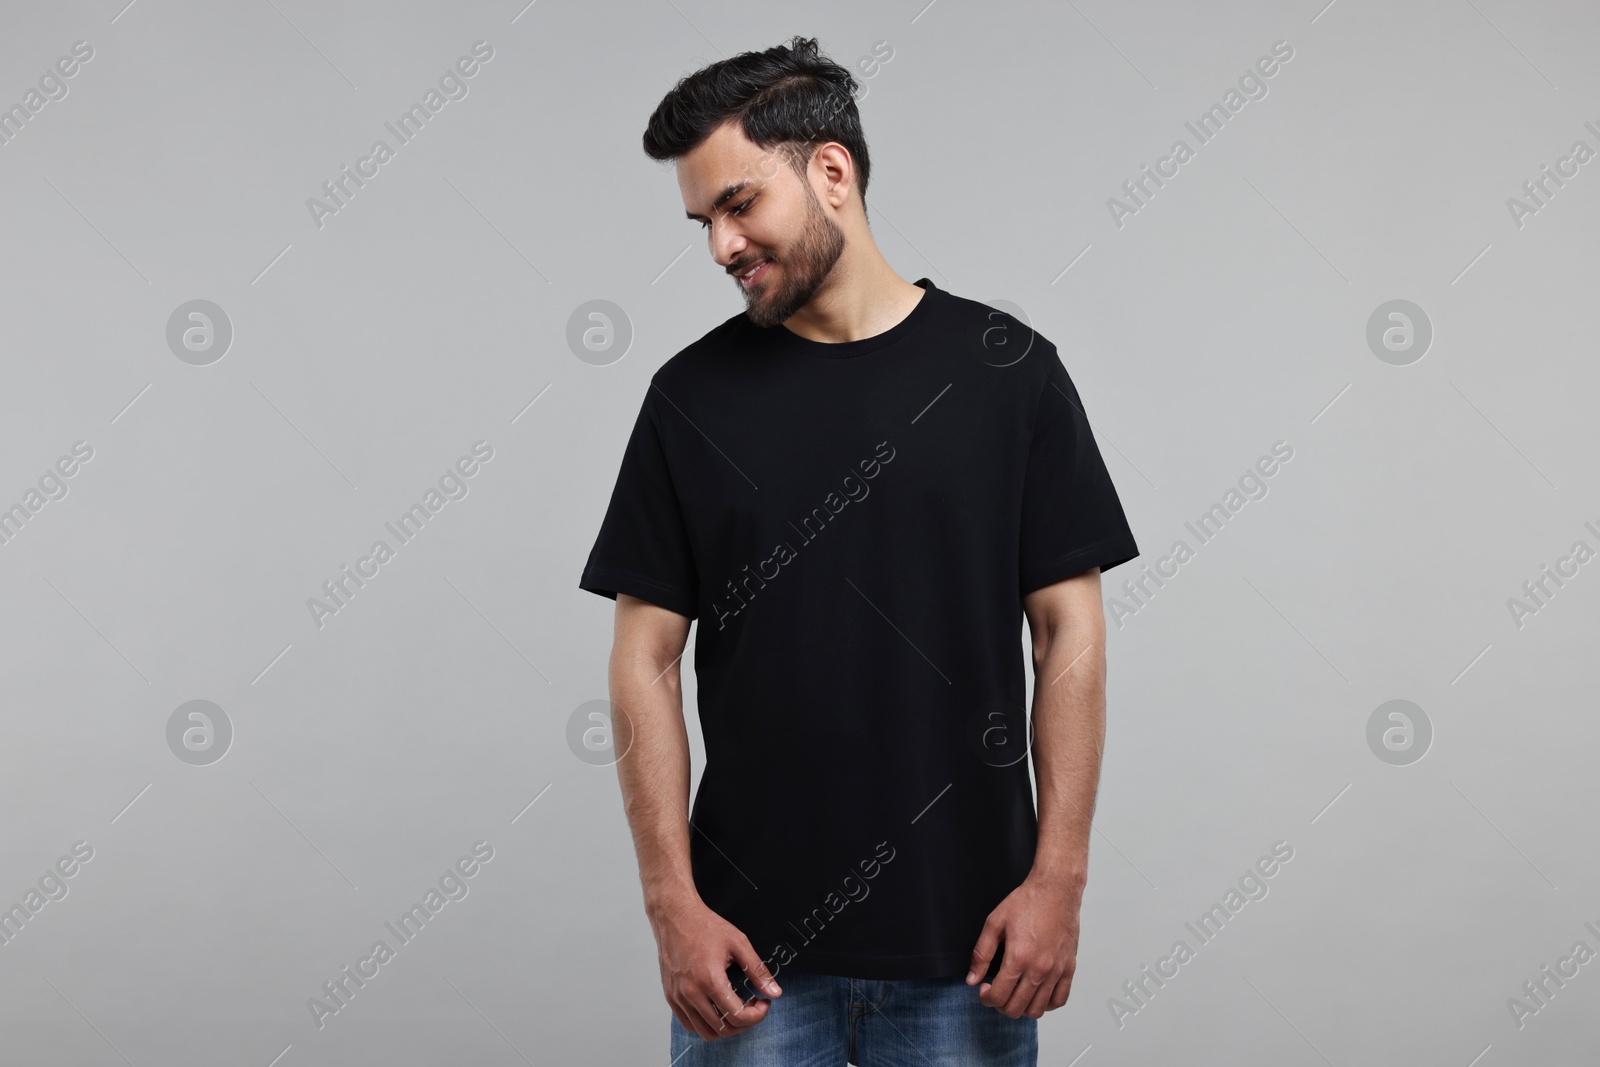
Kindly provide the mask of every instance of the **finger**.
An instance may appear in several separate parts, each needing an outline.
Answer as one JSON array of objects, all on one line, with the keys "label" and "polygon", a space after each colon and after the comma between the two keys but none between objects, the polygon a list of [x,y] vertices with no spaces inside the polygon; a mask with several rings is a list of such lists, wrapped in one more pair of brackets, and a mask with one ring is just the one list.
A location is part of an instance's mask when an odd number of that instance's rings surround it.
[{"label": "finger", "polygon": [[1023,1013],[1038,1020],[1052,1006],[1050,1002],[1054,996],[1058,985],[1058,976],[1046,975],[1025,1008]]},{"label": "finger", "polygon": [[1025,961],[1008,944],[1001,956],[999,968],[993,981],[980,985],[980,1002],[998,1009],[1004,1006],[1014,990],[1016,980],[1023,974]]},{"label": "finger", "polygon": [[730,948],[735,961],[758,989],[771,996],[781,995],[782,990],[764,963],[746,938],[742,937]]},{"label": "finger", "polygon": [[726,1020],[732,1032],[742,1032],[750,1028],[763,1019],[770,1008],[771,1003],[769,999],[757,997],[743,1007],[737,1014],[728,1016]]},{"label": "finger", "polygon": [[697,1002],[701,1007],[701,1012],[711,1027],[715,1036],[724,1037],[742,1032],[764,1019],[770,1001],[754,997],[751,1004],[747,1004],[732,992],[730,987],[728,994],[736,1006],[730,1011],[718,1004],[710,994],[703,994]]},{"label": "finger", "polygon": [[720,1015],[730,1017],[735,1016],[745,1007],[744,1000],[734,989],[728,978],[724,968],[718,968],[706,978],[706,992],[714,1006],[718,1009]]},{"label": "finger", "polygon": [[715,1028],[707,1022],[702,1012],[693,1005],[687,996],[681,996],[679,1004],[675,1005],[675,1010],[680,1013],[680,1019],[685,1027],[707,1042],[713,1040],[718,1036]]},{"label": "finger", "polygon": [[747,1005],[754,999],[764,995],[762,991],[753,980],[737,968],[733,967],[727,970],[727,977],[736,996]]},{"label": "finger", "polygon": [[[1017,984],[1027,970],[1028,961],[1021,952],[1007,946],[999,970],[986,995],[980,994],[980,1000],[1004,1013],[1017,990]],[[1030,1000],[1032,993],[1031,987],[1027,992]]]},{"label": "finger", "polygon": [[677,1005],[672,1003],[669,999],[669,1007],[675,1020],[686,1031],[692,1033],[696,1032],[693,1024]]},{"label": "finger", "polygon": [[969,986],[979,982],[986,972],[998,946],[1003,926],[992,914],[985,923],[975,944],[966,981]]},{"label": "finger", "polygon": [[754,993],[747,999],[741,999],[739,1008],[734,1012],[725,1014],[722,1019],[727,1028],[723,1033],[738,1032],[748,1029],[764,1018],[770,1007],[771,1001]]},{"label": "finger", "polygon": [[1073,979],[1073,971],[1069,969],[1062,976],[1057,983],[1047,1010],[1054,1010],[1064,1005],[1069,998]]},{"label": "finger", "polygon": [[708,995],[698,990],[686,991],[685,997],[690,1007],[698,1013],[704,1030],[701,1035],[710,1041],[731,1031],[724,1019],[726,1013],[718,1008]]},{"label": "finger", "polygon": [[1044,983],[1044,975],[1025,971],[1018,978],[1009,997],[1005,1001],[1000,1013],[1012,1018],[1019,1018],[1024,1014]]}]

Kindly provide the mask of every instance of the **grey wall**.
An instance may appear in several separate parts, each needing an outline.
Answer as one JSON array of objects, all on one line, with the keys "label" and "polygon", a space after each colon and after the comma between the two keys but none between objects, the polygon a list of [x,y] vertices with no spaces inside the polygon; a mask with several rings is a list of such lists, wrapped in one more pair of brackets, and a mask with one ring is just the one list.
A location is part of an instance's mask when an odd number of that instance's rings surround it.
[{"label": "grey wall", "polygon": [[[0,151],[0,504],[33,511],[0,551],[2,903],[38,906],[0,948],[5,1060],[81,1064],[666,1063],[668,1021],[613,770],[576,756],[568,730],[604,691],[613,608],[575,586],[650,373],[742,303],[683,213],[675,178],[638,150],[644,119],[675,79],[706,62],[805,32],[863,72],[876,239],[900,275],[1019,310],[1057,344],[1082,393],[1145,555],[1107,578],[1111,667],[1109,732],[1076,984],[1069,1004],[1042,1021],[1043,1063],[1109,1065],[1208,1059],[1271,1064],[1566,1064],[1594,1058],[1600,964],[1590,962],[1520,1023],[1507,1001],[1582,943],[1600,951],[1600,865],[1592,849],[1600,515],[1592,323],[1600,162],[1587,162],[1539,207],[1521,187],[1600,135],[1600,12],[1579,2],[1268,3],[755,5],[711,2],[358,4],[116,0],[0,8],[0,103],[19,102],[79,40],[94,52]],[[320,1028],[306,1004],[442,879],[457,897]],[[480,40],[494,51],[409,145],[385,129]],[[1186,130],[1281,40],[1294,52],[1207,145]],[[385,530],[480,441],[493,451],[408,545]],[[383,138],[395,155],[320,227],[305,202]],[[306,604],[381,538],[395,556],[320,626]],[[1109,1001],[1182,939],[1195,955],[1120,1024]],[[1107,203],[1182,138],[1196,153],[1120,222]],[[615,303],[618,343],[597,357],[568,339],[594,299]],[[1182,541],[1193,551],[1141,605],[1118,588]],[[1185,929],[1241,882],[1254,894],[1209,944]],[[1521,590],[1546,564],[1571,574],[1539,607]],[[1203,544],[1185,524],[1233,503],[1222,531]],[[1246,874],[1278,841],[1294,851],[1269,879]],[[1293,451],[1269,479],[1246,477],[1278,441]],[[493,856],[456,883],[445,873],[477,844]],[[183,346],[196,299],[215,331]],[[1412,342],[1392,352],[1373,337],[1410,322]]]}]

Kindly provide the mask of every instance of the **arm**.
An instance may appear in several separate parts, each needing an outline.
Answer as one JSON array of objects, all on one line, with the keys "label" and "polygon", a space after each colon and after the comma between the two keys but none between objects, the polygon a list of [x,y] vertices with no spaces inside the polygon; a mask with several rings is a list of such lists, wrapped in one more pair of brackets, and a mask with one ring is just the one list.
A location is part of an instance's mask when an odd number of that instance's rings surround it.
[{"label": "arm", "polygon": [[968,984],[978,983],[1002,938],[1006,952],[994,982],[979,985],[980,1001],[1015,1019],[1025,1012],[1035,1018],[1066,1003],[1075,969],[1080,905],[1087,876],[1088,844],[1105,734],[1105,632],[1099,569],[1095,569],[1030,593],[1023,602],[1030,628],[1035,675],[1032,752],[1038,787],[1038,837],[1033,865],[1025,881],[992,912],[976,944]]},{"label": "arm", "polygon": [[619,592],[608,676],[611,701],[618,709],[613,728],[619,782],[639,864],[646,913],[657,941],[664,993],[679,1023],[708,1040],[741,1032],[765,1017],[768,1000],[745,1007],[728,982],[725,969],[735,959],[757,985],[774,995],[781,992],[744,935],[703,903],[693,882],[689,848],[688,797],[690,762],[682,705],[680,665],[690,621],[686,616]]},{"label": "arm", "polygon": [[1036,591],[1024,601],[1032,635],[1035,681],[1033,758],[1038,787],[1038,839],[1033,873],[1082,891],[1087,875],[1090,827],[1095,804],[1105,737],[1105,629],[1098,567],[1065,582]]}]

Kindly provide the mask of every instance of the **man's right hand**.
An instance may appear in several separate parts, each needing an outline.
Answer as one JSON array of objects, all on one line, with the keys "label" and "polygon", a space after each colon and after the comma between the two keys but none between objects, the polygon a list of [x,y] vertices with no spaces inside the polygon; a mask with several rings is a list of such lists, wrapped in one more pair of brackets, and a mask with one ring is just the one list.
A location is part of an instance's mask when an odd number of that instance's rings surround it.
[{"label": "man's right hand", "polygon": [[730,962],[736,962],[756,987],[775,997],[782,992],[744,934],[699,900],[684,900],[662,907],[651,921],[657,941],[663,989],[667,1000],[680,1025],[709,1041],[743,1032],[764,1019],[771,1001],[754,996],[746,1006],[728,981],[726,971]]}]

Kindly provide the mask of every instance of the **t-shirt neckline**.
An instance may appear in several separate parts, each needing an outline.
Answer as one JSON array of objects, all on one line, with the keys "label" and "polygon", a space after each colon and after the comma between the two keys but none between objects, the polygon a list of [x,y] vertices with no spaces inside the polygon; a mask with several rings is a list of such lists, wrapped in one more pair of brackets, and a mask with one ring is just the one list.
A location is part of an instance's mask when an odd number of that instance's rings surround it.
[{"label": "t-shirt neckline", "polygon": [[925,294],[902,320],[883,332],[866,338],[843,342],[822,342],[803,337],[781,324],[771,327],[764,331],[777,346],[792,352],[830,359],[851,358],[872,352],[900,341],[915,333],[929,319],[931,305],[942,291],[926,276],[913,282],[925,290]]}]

